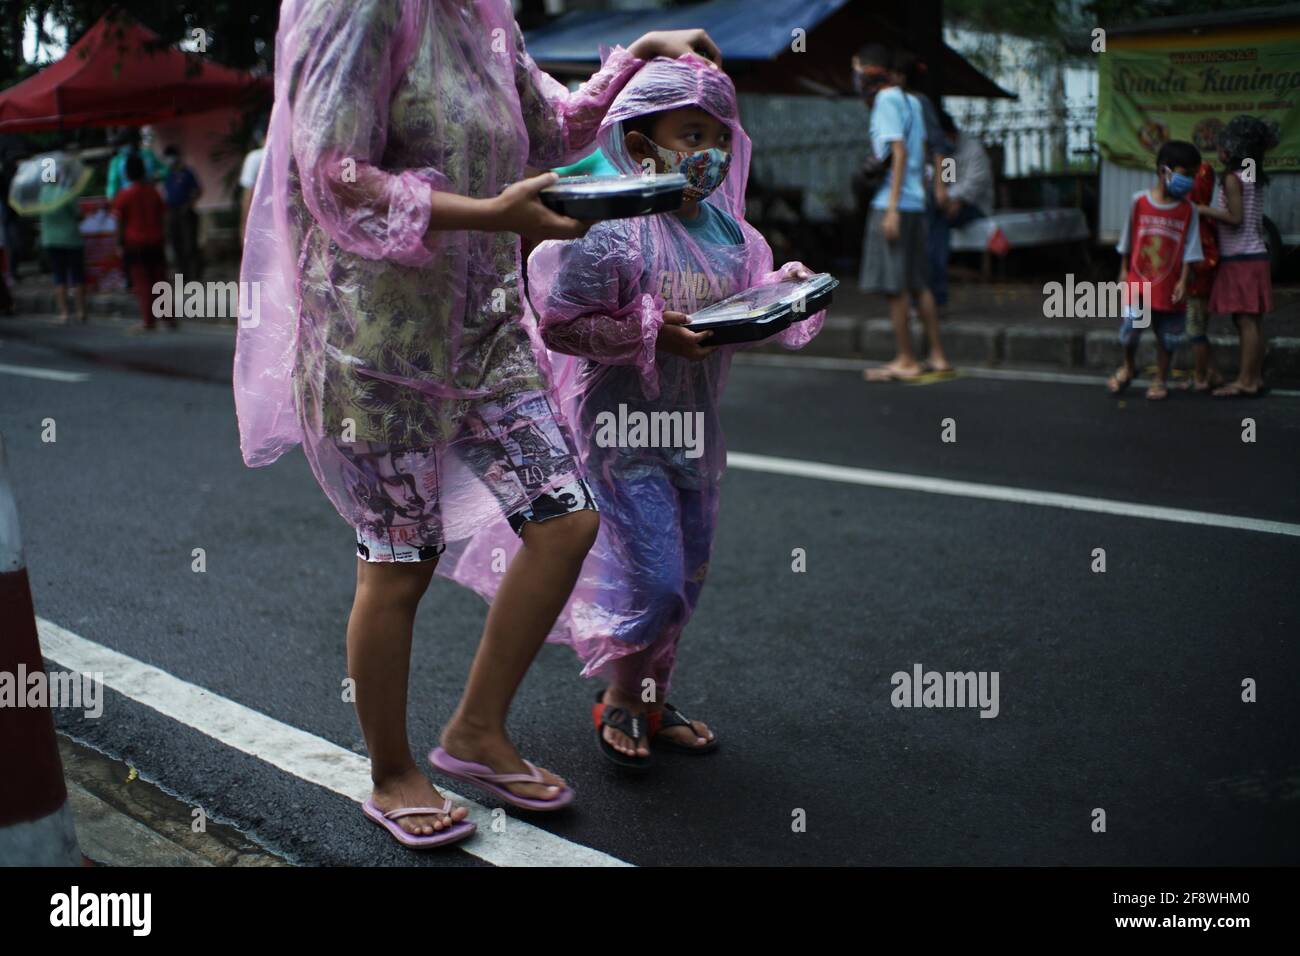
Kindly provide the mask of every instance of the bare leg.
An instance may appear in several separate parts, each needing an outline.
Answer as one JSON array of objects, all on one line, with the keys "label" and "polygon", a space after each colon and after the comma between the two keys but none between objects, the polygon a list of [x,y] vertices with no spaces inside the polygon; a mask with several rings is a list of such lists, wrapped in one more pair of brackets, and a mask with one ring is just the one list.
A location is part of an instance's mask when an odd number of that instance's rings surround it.
[{"label": "bare leg", "polygon": [[1196,342],[1193,346],[1195,361],[1194,386],[1198,391],[1220,384],[1221,378],[1214,364],[1212,348],[1208,342]]},{"label": "bare leg", "polygon": [[928,360],[933,371],[949,371],[952,367],[946,356],[940,339],[938,309],[932,292],[928,288],[920,291],[918,295],[918,313],[924,327],[929,347]]},{"label": "bare leg", "polygon": [[896,342],[896,356],[891,365],[901,370],[915,368],[918,364],[914,353],[909,326],[909,299],[905,293],[889,298],[889,311]]},{"label": "bare leg", "polygon": [[[641,699],[642,680],[653,676],[650,672],[650,648],[618,659],[614,664],[613,680],[607,688],[603,699],[608,707],[620,707],[634,715],[645,715],[650,706]],[[629,756],[645,757],[650,754],[648,737],[638,741],[607,725],[603,730],[603,739],[618,751]]]},{"label": "bare leg", "polygon": [[889,311],[896,342],[896,357],[884,367],[869,368],[864,371],[864,378],[869,381],[887,381],[897,378],[914,377],[922,372],[914,353],[908,324],[909,314],[909,299],[905,293],[889,297]]},{"label": "bare leg", "polygon": [[74,287],[74,297],[76,305],[77,315],[78,320],[84,324],[87,320],[86,288],[84,284]]},{"label": "bare leg", "polygon": [[60,284],[55,287],[56,295],[56,299],[59,315],[59,319],[60,323],[65,324],[69,321],[67,294],[66,287]]},{"label": "bare leg", "polygon": [[[486,625],[460,704],[442,733],[442,747],[459,759],[483,763],[502,773],[528,772],[506,733],[506,715],[515,691],[569,597],[600,524],[597,512],[581,511],[524,526],[522,537],[523,545],[509,567],[488,614]],[[545,784],[507,784],[508,789],[520,796],[544,800],[555,796],[565,781],[543,769]]]},{"label": "bare leg", "polygon": [[1149,386],[1145,396],[1149,399],[1156,400],[1162,400],[1168,397],[1166,381],[1167,382],[1172,355],[1157,343],[1157,373],[1155,378]]},{"label": "bare leg", "polygon": [[1135,341],[1133,345],[1124,345],[1124,363],[1108,380],[1108,388],[1113,393],[1118,393],[1126,389],[1136,376],[1136,353],[1137,345]]},{"label": "bare leg", "polygon": [[[436,562],[377,564],[358,560],[356,593],[347,633],[348,670],[356,685],[356,710],[371,759],[374,803],[385,812],[404,807],[438,805],[444,800],[412,759],[407,736],[406,717],[412,629],[416,611],[436,566]],[[410,833],[425,836],[448,826],[444,816],[423,815],[400,818],[397,822]],[[453,820],[462,820],[469,811],[457,806],[450,815]]]},{"label": "bare leg", "polygon": [[1238,326],[1240,338],[1240,366],[1236,380],[1214,391],[1214,396],[1230,396],[1245,393],[1255,393],[1262,385],[1262,368],[1264,345],[1261,323],[1261,315],[1239,314],[1234,317]]},{"label": "bare leg", "polygon": [[1249,390],[1257,390],[1262,384],[1262,367],[1264,352],[1264,338],[1262,332],[1261,315],[1240,315],[1241,353],[1241,369],[1238,378],[1243,387]]}]

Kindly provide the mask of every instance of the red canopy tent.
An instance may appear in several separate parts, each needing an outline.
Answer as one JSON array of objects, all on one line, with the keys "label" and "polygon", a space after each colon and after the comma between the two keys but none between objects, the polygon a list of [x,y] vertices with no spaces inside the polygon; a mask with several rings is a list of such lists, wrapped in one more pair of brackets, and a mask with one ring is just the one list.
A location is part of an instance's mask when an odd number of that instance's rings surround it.
[{"label": "red canopy tent", "polygon": [[245,106],[271,89],[271,80],[215,64],[205,56],[187,53],[165,44],[155,32],[115,11],[110,11],[70,48],[63,58],[26,80],[0,92],[0,133],[22,133],[90,126],[138,126],[219,108]]}]

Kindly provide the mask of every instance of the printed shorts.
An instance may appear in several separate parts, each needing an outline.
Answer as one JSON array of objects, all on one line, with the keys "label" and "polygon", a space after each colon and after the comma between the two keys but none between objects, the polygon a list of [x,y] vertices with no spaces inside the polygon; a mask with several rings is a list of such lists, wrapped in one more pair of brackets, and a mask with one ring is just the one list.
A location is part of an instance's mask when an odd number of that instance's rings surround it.
[{"label": "printed shorts", "polygon": [[[455,452],[490,492],[517,535],[528,522],[539,522],[583,510],[598,510],[594,496],[583,478],[555,482],[576,470],[575,455],[547,396],[537,396],[506,411],[489,403],[481,406],[454,443]],[[439,453],[432,449],[394,449],[379,443],[356,442],[336,445],[358,474],[351,497],[362,507],[365,516],[356,526],[357,555],[372,563],[417,562],[436,559],[445,549],[440,503]]]}]

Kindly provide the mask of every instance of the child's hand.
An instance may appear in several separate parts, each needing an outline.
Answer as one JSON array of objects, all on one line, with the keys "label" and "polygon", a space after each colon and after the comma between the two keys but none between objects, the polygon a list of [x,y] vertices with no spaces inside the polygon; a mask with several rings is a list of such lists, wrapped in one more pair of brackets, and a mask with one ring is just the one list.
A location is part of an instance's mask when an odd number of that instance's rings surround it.
[{"label": "child's hand", "polygon": [[1185,279],[1180,278],[1176,284],[1172,292],[1171,301],[1175,304],[1182,301],[1185,295]]},{"label": "child's hand", "polygon": [[662,314],[664,322],[657,335],[656,349],[694,361],[705,359],[711,354],[710,349],[702,343],[711,335],[711,331],[694,332],[686,327],[690,317],[680,312],[666,311]]},{"label": "child's hand", "polygon": [[555,183],[559,177],[552,172],[514,182],[493,199],[486,200],[492,205],[492,224],[497,231],[514,232],[531,241],[538,242],[548,239],[568,240],[583,237],[592,224],[560,215],[545,207],[537,197],[538,191]]}]

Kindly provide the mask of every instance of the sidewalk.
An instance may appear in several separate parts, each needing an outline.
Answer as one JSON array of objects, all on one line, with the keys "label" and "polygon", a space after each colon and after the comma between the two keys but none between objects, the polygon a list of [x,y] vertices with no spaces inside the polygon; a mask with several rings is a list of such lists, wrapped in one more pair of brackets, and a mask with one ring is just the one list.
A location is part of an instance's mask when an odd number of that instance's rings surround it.
[{"label": "sidewalk", "polygon": [[[951,287],[949,307],[941,311],[941,333],[948,356],[958,365],[1054,367],[1111,371],[1123,360],[1114,321],[1044,317],[1042,281],[1029,280],[1015,283],[956,283]],[[812,354],[886,360],[894,355],[894,341],[885,297],[858,292],[855,277],[842,276],[824,329],[806,349]],[[1275,311],[1264,320],[1268,343],[1264,369],[1271,379],[1300,380],[1300,287],[1285,286],[1274,288]],[[1238,341],[1231,319],[1217,316],[1211,319],[1210,336],[1221,371],[1235,369]],[[1155,364],[1154,343],[1148,334],[1139,349],[1139,366]],[[1192,360],[1191,349],[1185,346],[1175,354],[1174,367],[1189,368]],[[922,347],[918,321],[912,321],[914,343]]]},{"label": "sidewalk", "polygon": [[194,808],[136,775],[130,767],[60,733],[59,746],[70,805],[82,854],[98,865],[121,867],[227,866],[252,867],[294,865],[249,840],[235,828],[208,819],[196,833]]},{"label": "sidewalk", "polygon": [[[1000,366],[1112,371],[1122,360],[1115,321],[1044,317],[1042,279],[1011,282],[954,281],[950,302],[942,314],[942,337],[949,356],[957,365],[992,367]],[[0,335],[28,339],[85,359],[128,368],[228,384],[235,329],[232,319],[183,319],[179,334],[164,329],[146,336],[125,336],[125,329],[139,320],[134,298],[122,292],[91,296],[91,322],[80,328],[53,326],[48,318],[55,311],[53,286],[43,277],[31,277],[13,289],[18,318],[0,318]],[[842,276],[824,329],[802,354],[885,361],[894,355],[894,340],[884,297],[858,292],[855,277]],[[1275,311],[1264,320],[1268,343],[1264,369],[1271,380],[1279,384],[1300,380],[1300,287],[1289,285],[1274,288]],[[1233,325],[1228,317],[1213,317],[1210,331],[1220,369],[1227,374],[1235,369],[1238,342]],[[1154,365],[1154,343],[1148,334],[1139,348],[1140,366]],[[1190,368],[1191,349],[1183,346],[1174,357],[1175,368]],[[922,345],[919,324],[913,320],[913,337],[919,349]],[[762,351],[782,352],[778,346],[765,346]]]}]

